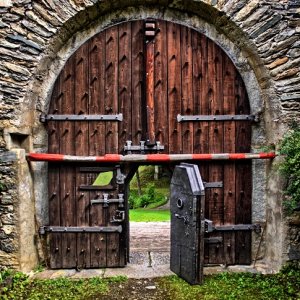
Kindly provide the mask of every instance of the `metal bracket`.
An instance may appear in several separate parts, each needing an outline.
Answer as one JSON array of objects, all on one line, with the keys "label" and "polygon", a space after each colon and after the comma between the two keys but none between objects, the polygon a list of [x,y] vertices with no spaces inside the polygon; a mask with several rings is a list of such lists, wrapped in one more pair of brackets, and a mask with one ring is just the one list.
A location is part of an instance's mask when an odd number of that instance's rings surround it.
[{"label": "metal bracket", "polygon": [[126,143],[124,147],[124,152],[128,152],[126,153],[131,155],[132,151],[137,151],[141,153],[148,152],[158,152],[162,150],[164,150],[164,146],[159,143],[161,142],[157,141],[154,145],[150,145],[145,142],[147,141],[140,141],[140,145],[132,145],[132,141],[126,141]]},{"label": "metal bracket", "polygon": [[120,166],[117,166],[116,169],[117,169],[116,182],[116,183],[120,185],[123,184],[124,184],[125,178],[126,180],[126,175],[124,175],[121,171]]},{"label": "metal bracket", "polygon": [[110,199],[108,198],[109,194],[103,194],[103,199],[94,199],[90,200],[91,205],[96,204],[103,204],[104,209],[105,208],[108,207],[110,203],[117,203],[119,204],[118,207],[124,207],[124,194],[118,194],[118,199]]},{"label": "metal bracket", "polygon": [[124,221],[125,219],[125,211],[116,210],[115,213],[115,214],[112,219],[111,222],[112,223],[119,223]]},{"label": "metal bracket", "polygon": [[78,115],[64,114],[66,115],[50,114],[46,115],[42,114],[40,117],[40,122],[45,123],[49,121],[119,121],[119,122],[123,121],[123,116],[122,114],[102,115],[83,115],[85,114]]},{"label": "metal bracket", "polygon": [[221,181],[217,182],[204,182],[204,185],[205,189],[208,188],[222,188],[223,186],[223,182]]},{"label": "metal bracket", "polygon": [[213,237],[209,238],[204,238],[204,243],[209,244],[216,244],[223,243],[223,238],[221,237]]},{"label": "metal bracket", "polygon": [[226,225],[214,226],[212,221],[207,219],[205,219],[205,232],[208,233],[218,231],[255,231],[256,233],[260,233],[261,231],[261,225],[259,224],[240,224]]},{"label": "metal bracket", "polygon": [[52,233],[112,233],[116,232],[121,233],[122,231],[122,226],[120,225],[118,226],[97,226],[89,227],[85,226],[81,227],[77,227],[69,226],[71,227],[55,226],[43,226],[39,228],[39,232],[42,236],[48,232]]},{"label": "metal bracket", "polygon": [[178,114],[177,117],[177,121],[180,122],[200,121],[253,121],[257,122],[259,121],[258,116],[252,115],[182,115]]}]

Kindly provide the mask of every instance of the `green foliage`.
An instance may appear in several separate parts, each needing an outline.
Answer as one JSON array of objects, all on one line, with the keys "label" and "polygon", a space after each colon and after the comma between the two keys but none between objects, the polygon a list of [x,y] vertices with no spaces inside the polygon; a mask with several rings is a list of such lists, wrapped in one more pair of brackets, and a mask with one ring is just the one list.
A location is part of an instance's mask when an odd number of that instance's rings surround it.
[{"label": "green foliage", "polygon": [[284,155],[284,159],[280,166],[280,170],[287,180],[287,186],[285,191],[286,197],[284,204],[288,212],[290,214],[300,201],[300,126],[294,126],[285,136],[281,144],[280,149],[280,154]]},{"label": "green foliage", "polygon": [[151,184],[148,184],[145,190],[141,196],[138,195],[137,192],[131,192],[129,196],[129,207],[134,209],[139,208],[147,207],[151,204],[158,203],[165,203],[166,201],[165,196],[162,194],[156,191],[156,190],[153,183],[149,183]]},{"label": "green foliage", "polygon": [[170,221],[170,211],[168,210],[159,210],[139,209],[134,209],[129,212],[130,221],[137,222],[159,222]]},{"label": "green foliage", "polygon": [[226,300],[245,299],[249,300],[266,299],[300,299],[300,270],[291,269],[288,271],[283,271],[278,274],[272,275],[267,275],[247,273],[228,273],[226,272],[215,275],[206,276],[204,280],[204,284],[200,286],[191,286],[181,279],[175,276],[167,277],[160,279],[160,286],[169,294],[164,298],[177,300],[194,299],[222,299]]},{"label": "green foliage", "polygon": [[15,299],[37,300],[44,299],[54,300],[55,299],[59,300],[80,299],[99,299],[97,296],[103,295],[109,291],[109,284],[113,283],[124,282],[128,279],[124,276],[119,276],[106,279],[103,279],[99,277],[95,277],[88,279],[73,280],[68,278],[49,279],[43,280],[35,279],[31,279],[23,273],[10,271],[2,271],[0,277],[0,299],[6,300]]}]

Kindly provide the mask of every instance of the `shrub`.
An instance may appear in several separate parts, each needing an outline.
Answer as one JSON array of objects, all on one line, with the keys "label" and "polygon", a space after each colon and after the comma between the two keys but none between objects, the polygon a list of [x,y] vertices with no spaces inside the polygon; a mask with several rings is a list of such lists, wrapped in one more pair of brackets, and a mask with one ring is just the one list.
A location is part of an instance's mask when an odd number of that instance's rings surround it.
[{"label": "shrub", "polygon": [[131,191],[129,198],[129,207],[134,209],[139,208],[147,207],[150,204],[160,202],[165,198],[163,194],[158,193],[155,189],[154,184],[148,184],[144,193],[140,196],[138,195],[136,191]]},{"label": "shrub", "polygon": [[290,131],[286,134],[281,144],[280,149],[280,154],[284,155],[284,159],[280,166],[280,170],[287,180],[287,185],[285,189],[285,193],[286,197],[284,203],[284,205],[288,213],[290,213],[296,208],[300,201],[300,128],[298,125],[294,125]]}]

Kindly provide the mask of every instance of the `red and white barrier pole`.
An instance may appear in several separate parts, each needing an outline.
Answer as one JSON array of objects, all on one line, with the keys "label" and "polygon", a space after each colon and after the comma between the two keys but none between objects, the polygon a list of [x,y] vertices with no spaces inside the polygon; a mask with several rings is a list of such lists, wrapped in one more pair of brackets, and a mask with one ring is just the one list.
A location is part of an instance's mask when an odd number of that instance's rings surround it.
[{"label": "red and white barrier pole", "polygon": [[131,154],[127,155],[111,154],[107,154],[103,156],[78,156],[58,154],[34,153],[29,153],[26,158],[31,161],[63,162],[89,162],[112,163],[130,162],[143,163],[163,163],[175,161],[180,161],[223,160],[237,160],[260,159],[272,159],[276,157],[276,155],[273,151],[269,153],[227,153],[205,154]]}]

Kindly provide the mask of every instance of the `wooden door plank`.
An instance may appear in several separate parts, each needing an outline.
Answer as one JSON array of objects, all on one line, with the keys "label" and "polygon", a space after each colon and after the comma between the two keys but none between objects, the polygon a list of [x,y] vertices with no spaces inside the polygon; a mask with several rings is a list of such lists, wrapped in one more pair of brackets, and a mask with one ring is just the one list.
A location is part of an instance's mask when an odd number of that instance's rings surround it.
[{"label": "wooden door plank", "polygon": [[[54,225],[60,226],[60,167],[58,164],[54,164],[48,163],[48,190],[49,220],[49,224]],[[61,242],[60,235],[54,233],[49,235],[49,250],[50,254],[49,261],[51,268],[61,268],[62,266],[61,262],[62,250],[62,246]],[[49,153],[59,153],[60,149],[60,122],[52,122],[49,124],[47,124],[48,133]],[[61,80],[61,76],[59,76],[55,84],[51,100],[49,111],[51,113],[60,113],[61,95],[62,95],[60,82]]]},{"label": "wooden door plank", "polygon": [[[181,74],[181,91],[182,97],[181,114],[186,115],[194,115],[193,94],[193,70],[192,53],[191,28],[185,26],[181,26]],[[193,122],[185,122],[181,123],[182,143],[182,153],[193,153],[193,144],[194,146],[193,137]]]},{"label": "wooden door plank", "polygon": [[[91,114],[105,114],[104,93],[104,85],[105,63],[105,34],[106,33],[102,32],[93,37],[89,43],[89,73],[90,78],[89,81],[90,89],[89,112]],[[105,154],[105,122],[89,122],[89,141],[90,139],[89,155],[97,155],[101,156]]]},{"label": "wooden door plank", "polygon": [[[131,32],[132,22],[128,22],[119,25],[119,103],[120,111],[123,115],[123,121],[119,125],[119,148],[121,152],[127,140],[132,140],[132,124],[131,120],[132,102],[132,81],[131,77],[132,73],[132,51],[131,47],[132,43],[132,30]],[[123,266],[126,264],[127,248],[128,247],[127,243],[129,222],[128,218],[121,224],[123,227],[123,231],[119,235],[118,239],[119,263],[118,261],[119,266]],[[118,186],[118,190],[114,192],[114,198],[117,198],[118,193],[125,193],[121,190],[122,186]],[[125,205],[124,209],[127,215],[127,206]],[[115,209],[117,209],[117,205],[115,205]]]},{"label": "wooden door plank", "polygon": [[166,22],[159,20],[157,23],[157,27],[159,30],[156,35],[155,39],[154,60],[154,94],[155,134],[155,140],[158,141],[165,147],[164,152],[168,154],[168,138],[169,134],[168,119],[168,112],[167,85],[167,50],[166,27]]},{"label": "wooden door plank", "polygon": [[[251,172],[252,161],[238,162],[236,168],[236,223],[249,224],[251,223],[251,204],[252,198],[251,194],[252,186],[252,170]],[[236,264],[251,264],[251,232],[236,232]],[[250,152],[251,146],[251,123],[249,122],[244,121],[236,123],[236,152],[243,152],[245,151]],[[236,114],[249,114],[250,110],[249,103],[244,85],[242,79],[238,73],[236,73],[236,83],[235,87],[236,91]]]},{"label": "wooden door plank", "polygon": [[[105,114],[104,92],[105,74],[105,33],[101,32],[92,38],[89,44],[89,62],[90,78],[89,83],[90,87],[90,91],[89,114]],[[93,233],[90,237],[90,263],[92,268],[106,267],[106,234],[102,233]],[[90,144],[89,149],[89,155],[104,155],[106,146],[105,133],[105,122],[90,122],[89,127]],[[89,224],[91,226],[106,226],[106,210],[104,210],[102,206],[96,205],[90,205]],[[89,199],[95,199],[103,196],[101,193],[94,191],[89,191]],[[94,174],[89,174],[89,176],[95,175],[94,176],[89,183],[95,179],[98,174]]]},{"label": "wooden door plank", "polygon": [[[119,66],[118,61],[118,44],[119,35],[118,26],[114,26],[106,30],[106,53],[105,84],[105,105],[106,113],[118,113],[118,70]],[[119,265],[119,233],[109,233],[107,236],[106,253],[107,251],[107,267],[114,267]],[[106,153],[118,153],[118,124],[115,122],[106,122]],[[114,225],[109,222],[113,219],[117,206],[116,204],[110,204],[107,210],[108,216],[107,225]],[[111,196],[115,196],[114,192]]]},{"label": "wooden door plank", "polygon": [[119,88],[118,86],[119,94],[119,105],[120,111],[123,115],[123,121],[119,123],[119,146],[120,152],[123,148],[127,140],[131,140],[131,134],[132,130],[131,123],[131,114],[132,106],[131,99],[132,95],[131,86],[131,69],[132,65],[131,48],[131,22],[119,24],[119,52],[118,56],[119,66]]},{"label": "wooden door plank", "polygon": [[180,125],[177,121],[177,115],[181,113],[181,60],[180,47],[177,47],[181,44],[180,37],[180,25],[171,22],[167,24],[167,30],[168,66],[168,102],[169,124],[169,153],[173,154],[176,153],[182,153],[182,143]]},{"label": "wooden door plank", "polygon": [[143,26],[143,21],[136,21],[132,23],[132,73],[131,77],[132,83],[132,112],[131,116],[132,124],[132,130],[131,139],[134,144],[139,144],[142,138],[143,133],[142,124],[142,110],[141,106],[142,100],[144,96],[143,92],[144,88],[144,49]]},{"label": "wooden door plank", "polygon": [[[75,84],[74,98],[75,102],[75,114],[77,115],[89,113],[89,65],[88,53],[89,48],[87,42],[76,51],[74,60]],[[79,167],[76,167],[76,189],[75,191],[76,211],[74,211],[77,221],[77,226],[89,226],[89,193],[80,191],[78,187],[86,182],[86,178],[87,174],[79,172]],[[83,156],[89,153],[89,123],[84,121],[82,122],[75,122],[75,155]],[[77,268],[81,269],[90,267],[90,233],[77,233]]]},{"label": "wooden door plank", "polygon": [[[76,226],[76,206],[74,190],[75,172],[74,167],[69,165],[62,165],[60,174],[61,186],[60,192],[61,204],[61,226]],[[62,73],[63,87],[62,108],[62,114],[74,114],[74,56],[68,60]],[[62,268],[71,268],[76,267],[76,234],[70,233],[61,234],[62,242]],[[60,143],[60,153],[73,155],[75,154],[74,139],[75,141],[74,123],[67,121],[62,124]]]},{"label": "wooden door plank", "polygon": [[[105,114],[118,114],[119,107],[118,106],[118,28],[119,27],[115,26],[110,28],[105,31],[105,47],[106,51],[105,64],[105,92],[104,96],[105,104]],[[118,126],[117,122],[106,122],[106,153],[118,153]]]},{"label": "wooden door plank", "polygon": [[[235,162],[226,162],[224,165],[224,177],[223,181],[224,199],[224,225],[236,224],[236,220],[235,213],[236,215],[235,198],[236,197],[235,190]],[[235,80],[235,67],[229,58],[224,53],[223,58],[223,75],[224,89],[223,87],[224,95],[224,114],[235,114],[235,88],[234,84]],[[224,248],[224,257],[226,265],[231,265],[235,263],[235,232],[225,232],[223,236],[224,242],[223,244]],[[224,153],[235,153],[235,121],[229,121],[224,123]]]},{"label": "wooden door plank", "polygon": [[[208,57],[209,89],[210,115],[223,114],[223,103],[222,80],[220,80],[222,77],[222,54],[220,49],[217,45],[210,41],[208,43]],[[213,188],[208,191],[209,199],[209,219],[213,221],[215,225],[223,224],[223,212],[224,208],[223,197],[223,190],[218,188]],[[223,126],[222,122],[210,122],[209,127],[209,136],[210,142],[209,149],[209,153],[223,153]],[[224,260],[224,256],[223,247],[217,244],[211,244],[209,247],[209,263],[222,263]],[[212,162],[209,167],[209,181],[211,182],[223,180],[223,167],[221,162]],[[219,233],[215,234],[211,234],[211,237],[216,236],[222,236],[222,234]]]},{"label": "wooden door plank", "polygon": [[[209,113],[208,88],[208,71],[207,50],[208,52],[207,38],[203,35],[195,31],[192,31],[192,47],[193,75],[192,79],[194,106],[193,108],[194,114],[198,115],[202,114],[207,116]],[[193,153],[209,153],[209,139],[208,122],[196,122],[193,127]],[[209,182],[209,172],[208,163],[202,162],[198,165],[203,182]],[[209,248],[206,243],[204,246],[204,263],[209,264]],[[205,197],[205,217],[209,217],[209,197]],[[206,195],[209,193],[206,190]]]},{"label": "wooden door plank", "polygon": [[148,139],[151,145],[155,142],[155,131],[154,104],[154,64],[155,46],[154,41],[151,41],[147,43],[146,48],[146,93],[145,91],[146,97],[147,120],[147,141]]}]

